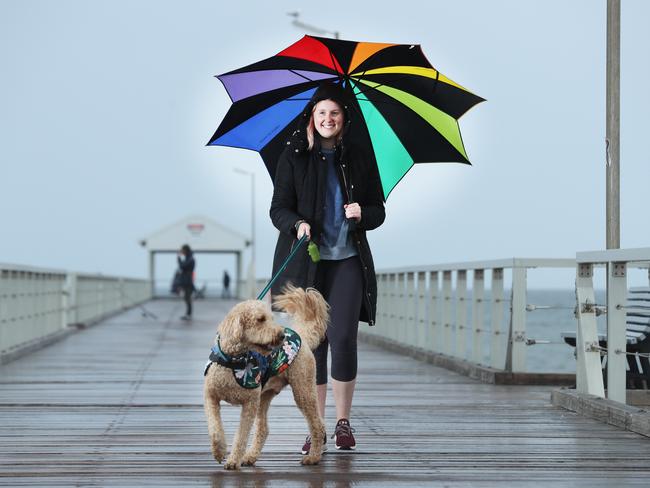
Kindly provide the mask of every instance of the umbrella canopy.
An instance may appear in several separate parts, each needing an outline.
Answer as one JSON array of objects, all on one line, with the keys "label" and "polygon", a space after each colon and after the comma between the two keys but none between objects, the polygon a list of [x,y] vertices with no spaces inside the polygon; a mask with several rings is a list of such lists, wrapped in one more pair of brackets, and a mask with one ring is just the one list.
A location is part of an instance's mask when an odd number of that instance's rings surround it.
[{"label": "umbrella canopy", "polygon": [[482,99],[440,73],[428,62],[419,45],[369,43],[307,36],[270,58],[218,76],[231,98],[233,104],[208,144],[250,149],[260,152],[272,179],[278,159],[308,102],[323,81],[339,82],[351,103],[348,111],[351,117],[350,136],[368,150],[377,163],[385,198],[415,163],[434,162],[457,162],[470,164],[463,143],[457,119]]}]

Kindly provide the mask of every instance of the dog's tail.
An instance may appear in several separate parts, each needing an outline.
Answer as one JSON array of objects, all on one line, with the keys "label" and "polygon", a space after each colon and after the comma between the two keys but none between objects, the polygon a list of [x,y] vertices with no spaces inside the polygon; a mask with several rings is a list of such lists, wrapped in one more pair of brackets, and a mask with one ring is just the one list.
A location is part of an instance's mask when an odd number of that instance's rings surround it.
[{"label": "dog's tail", "polygon": [[316,349],[323,339],[326,331],[329,314],[329,306],[318,290],[311,288],[304,289],[296,287],[292,285],[288,285],[283,289],[283,293],[273,299],[277,308],[286,312],[292,317],[292,326],[296,331],[312,350]]}]

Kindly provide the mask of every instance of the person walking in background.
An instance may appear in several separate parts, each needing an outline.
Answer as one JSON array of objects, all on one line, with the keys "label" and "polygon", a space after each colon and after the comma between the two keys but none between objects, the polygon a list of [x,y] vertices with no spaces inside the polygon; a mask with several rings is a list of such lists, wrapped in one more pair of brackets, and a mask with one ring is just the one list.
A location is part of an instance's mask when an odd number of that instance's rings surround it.
[{"label": "person walking in background", "polygon": [[186,306],[186,314],[180,318],[183,320],[190,320],[192,316],[192,297],[194,290],[194,278],[195,260],[190,245],[184,244],[181,248],[178,254],[177,259],[180,272],[180,287],[182,291]]},{"label": "person walking in background", "polygon": [[227,271],[228,270],[224,270],[222,281],[222,298],[230,298],[230,291],[229,287],[230,283],[230,277]]},{"label": "person walking in background", "polygon": [[[280,231],[274,255],[273,276],[278,270],[298,239],[305,235],[319,247],[320,261],[316,262],[307,252],[299,252],[289,264],[272,289],[272,295],[278,294],[287,282],[304,287],[313,286],[321,292],[330,306],[330,317],[326,337],[315,352],[319,414],[324,418],[328,383],[327,362],[328,347],[331,351],[331,374],[337,421],[334,434],[336,449],[356,449],[356,441],[349,421],[357,372],[357,337],[359,320],[374,326],[376,310],[377,288],[374,266],[366,232],[380,226],[385,219],[384,200],[376,164],[361,153],[360,148],[347,144],[346,135],[350,121],[344,93],[336,84],[326,83],[320,85],[303,113],[301,126],[294,132],[279,160],[276,170],[270,216],[275,227]],[[308,436],[302,449],[303,455],[309,452],[311,440]]]}]

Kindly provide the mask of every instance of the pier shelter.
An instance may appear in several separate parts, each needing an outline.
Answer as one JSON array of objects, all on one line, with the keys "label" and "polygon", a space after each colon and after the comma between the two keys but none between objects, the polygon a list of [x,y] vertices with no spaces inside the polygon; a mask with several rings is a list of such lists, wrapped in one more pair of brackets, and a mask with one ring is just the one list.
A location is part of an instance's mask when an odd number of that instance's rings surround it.
[{"label": "pier shelter", "polygon": [[149,277],[151,284],[151,296],[156,297],[155,283],[156,279],[156,265],[155,258],[156,254],[169,253],[177,253],[183,244],[188,244],[195,254],[231,254],[235,256],[236,262],[236,275],[233,281],[235,285],[235,296],[241,295],[239,290],[242,274],[242,253],[250,244],[250,240],[237,232],[207,217],[199,215],[193,215],[157,230],[141,240],[140,244],[147,249],[149,256]]}]

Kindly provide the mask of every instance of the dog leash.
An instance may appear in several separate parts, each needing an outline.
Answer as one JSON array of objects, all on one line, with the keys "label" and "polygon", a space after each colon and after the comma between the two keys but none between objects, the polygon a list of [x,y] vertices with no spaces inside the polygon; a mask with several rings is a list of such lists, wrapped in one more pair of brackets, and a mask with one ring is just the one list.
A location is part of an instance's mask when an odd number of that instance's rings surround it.
[{"label": "dog leash", "polygon": [[284,270],[288,264],[294,256],[298,250],[307,239],[307,235],[305,233],[299,240],[274,276],[270,280],[265,287],[258,296],[257,300],[263,299],[270,289],[274,283]]}]

